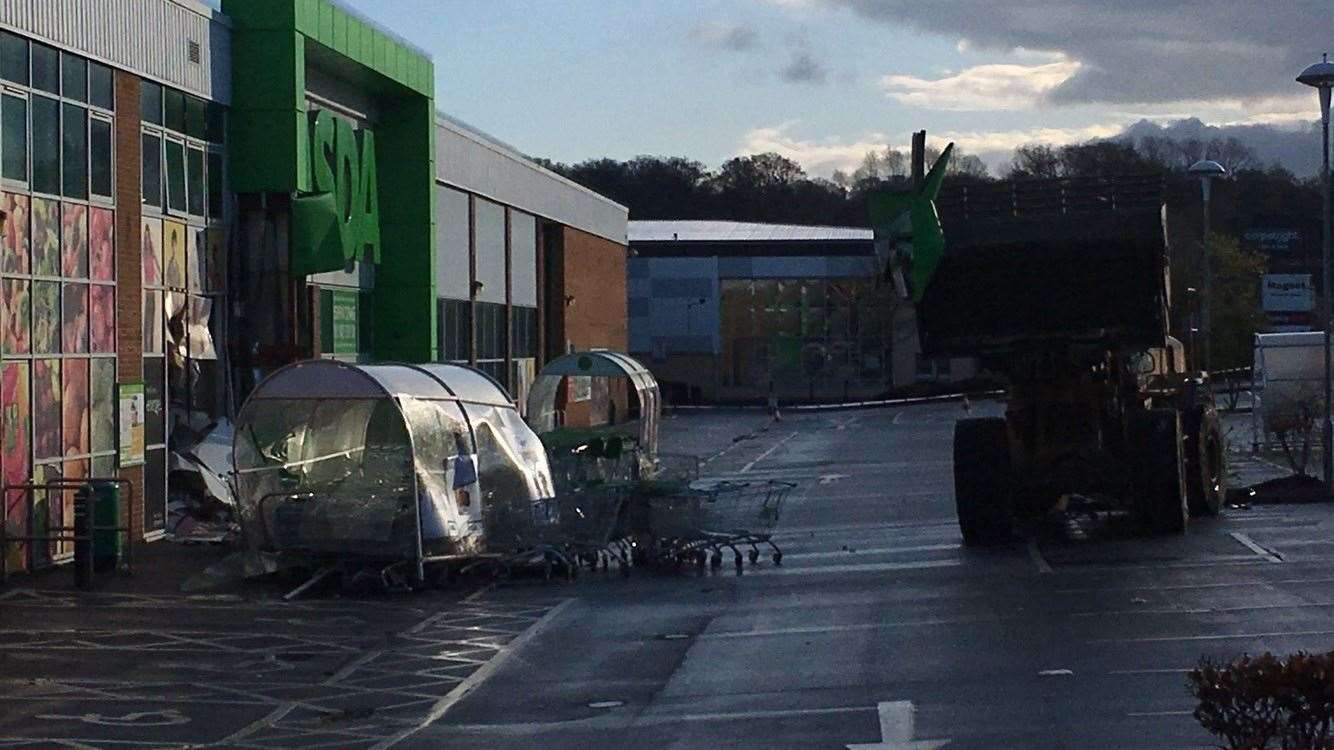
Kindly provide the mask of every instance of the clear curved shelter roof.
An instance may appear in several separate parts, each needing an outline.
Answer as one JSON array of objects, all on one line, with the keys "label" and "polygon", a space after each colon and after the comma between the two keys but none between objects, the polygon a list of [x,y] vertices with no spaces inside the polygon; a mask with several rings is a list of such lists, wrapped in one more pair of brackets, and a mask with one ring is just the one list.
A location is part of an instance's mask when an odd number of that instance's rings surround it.
[{"label": "clear curved shelter roof", "polygon": [[599,377],[628,379],[632,385],[640,403],[640,444],[648,451],[656,453],[658,426],[660,415],[660,400],[658,384],[650,371],[639,361],[623,353],[607,350],[591,350],[566,354],[545,364],[529,392],[527,407],[528,420],[539,434],[556,429],[555,402],[557,388],[564,377]]}]

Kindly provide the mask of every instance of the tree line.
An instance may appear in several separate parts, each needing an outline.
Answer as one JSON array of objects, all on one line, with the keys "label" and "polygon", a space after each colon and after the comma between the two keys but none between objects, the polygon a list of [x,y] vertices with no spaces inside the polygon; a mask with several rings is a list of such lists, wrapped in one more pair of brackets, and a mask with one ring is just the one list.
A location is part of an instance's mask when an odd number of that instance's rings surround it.
[{"label": "tree line", "polygon": [[[1278,165],[1265,166],[1246,145],[1233,138],[1205,141],[1146,136],[1136,141],[1104,140],[1061,146],[1035,144],[1018,147],[1003,171],[1005,180],[1077,179],[1152,174],[1161,176],[1169,217],[1174,299],[1183,300],[1202,284],[1202,202],[1198,181],[1187,174],[1189,165],[1202,158],[1214,159],[1228,167],[1230,175],[1213,187],[1211,255],[1215,274],[1213,349],[1216,367],[1243,366],[1250,363],[1252,334],[1267,324],[1260,310],[1259,276],[1266,272],[1309,272],[1319,268],[1320,238],[1320,192],[1317,178],[1300,179]],[[851,173],[836,172],[829,179],[807,175],[799,163],[775,153],[738,156],[713,169],[685,157],[642,156],[624,161],[602,158],[570,165],[538,160],[553,171],[629,207],[631,219],[706,219],[869,227],[867,197],[872,191],[908,185],[910,162],[906,153],[890,148],[870,152]],[[941,194],[996,180],[979,157],[955,151]],[[1246,240],[1246,233],[1257,230],[1295,230],[1301,239],[1271,259]],[[1178,304],[1176,330],[1187,330],[1189,305]],[[939,152],[928,147],[926,163],[929,168]]]}]

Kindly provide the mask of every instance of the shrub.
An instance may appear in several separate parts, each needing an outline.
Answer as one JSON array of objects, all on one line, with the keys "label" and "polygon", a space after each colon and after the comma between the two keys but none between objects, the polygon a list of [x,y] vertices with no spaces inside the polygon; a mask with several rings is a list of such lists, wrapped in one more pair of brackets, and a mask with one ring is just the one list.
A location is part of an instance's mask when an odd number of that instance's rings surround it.
[{"label": "shrub", "polygon": [[1224,739],[1227,750],[1334,750],[1334,656],[1334,652],[1315,654],[1298,653],[1282,659],[1268,652],[1256,657],[1244,656],[1230,663],[1219,665],[1205,658],[1189,675],[1191,689],[1198,702],[1193,715],[1207,731]]}]

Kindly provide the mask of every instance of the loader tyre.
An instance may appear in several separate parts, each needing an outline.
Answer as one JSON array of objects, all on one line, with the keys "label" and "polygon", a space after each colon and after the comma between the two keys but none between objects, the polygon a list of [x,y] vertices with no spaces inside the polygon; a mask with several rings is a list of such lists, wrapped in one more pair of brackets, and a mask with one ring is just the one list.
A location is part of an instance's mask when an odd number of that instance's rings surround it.
[{"label": "loader tyre", "polygon": [[1001,418],[962,419],[955,424],[953,454],[955,499],[960,528],[965,544],[969,546],[985,546],[1003,543],[1012,539],[1013,475],[1005,420]]},{"label": "loader tyre", "polygon": [[1226,474],[1225,449],[1220,422],[1216,409],[1210,405],[1200,405],[1193,410],[1187,426],[1185,450],[1185,459],[1188,503],[1191,515],[1197,517],[1219,515],[1226,495]]},{"label": "loader tyre", "polygon": [[1184,534],[1188,523],[1189,511],[1187,495],[1181,419],[1176,409],[1151,409],[1143,415],[1140,432],[1139,511],[1146,528],[1151,534]]}]

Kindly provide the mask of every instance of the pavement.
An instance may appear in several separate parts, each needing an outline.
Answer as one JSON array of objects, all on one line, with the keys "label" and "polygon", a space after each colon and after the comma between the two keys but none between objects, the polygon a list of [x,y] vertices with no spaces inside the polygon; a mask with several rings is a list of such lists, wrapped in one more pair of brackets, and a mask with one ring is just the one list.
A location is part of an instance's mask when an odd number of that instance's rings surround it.
[{"label": "pavement", "polygon": [[[589,574],[570,584],[532,581],[413,595],[283,602],[249,590],[191,596],[162,588],[76,594],[42,577],[0,591],[0,746],[97,746],[567,748],[602,747],[1162,748],[1209,747],[1212,739],[1195,725],[1185,673],[1203,657],[1334,648],[1334,513],[1329,505],[1234,506],[1174,539],[1043,531],[1030,541],[990,550],[963,549],[953,515],[950,438],[956,418],[1000,413],[1000,405],[983,401],[966,414],[958,403],[796,415],[775,423],[752,412],[713,412],[664,419],[663,450],[703,456],[709,476],[794,481],[776,538],[784,559],[680,573]],[[1236,451],[1233,481],[1267,470]]]}]

